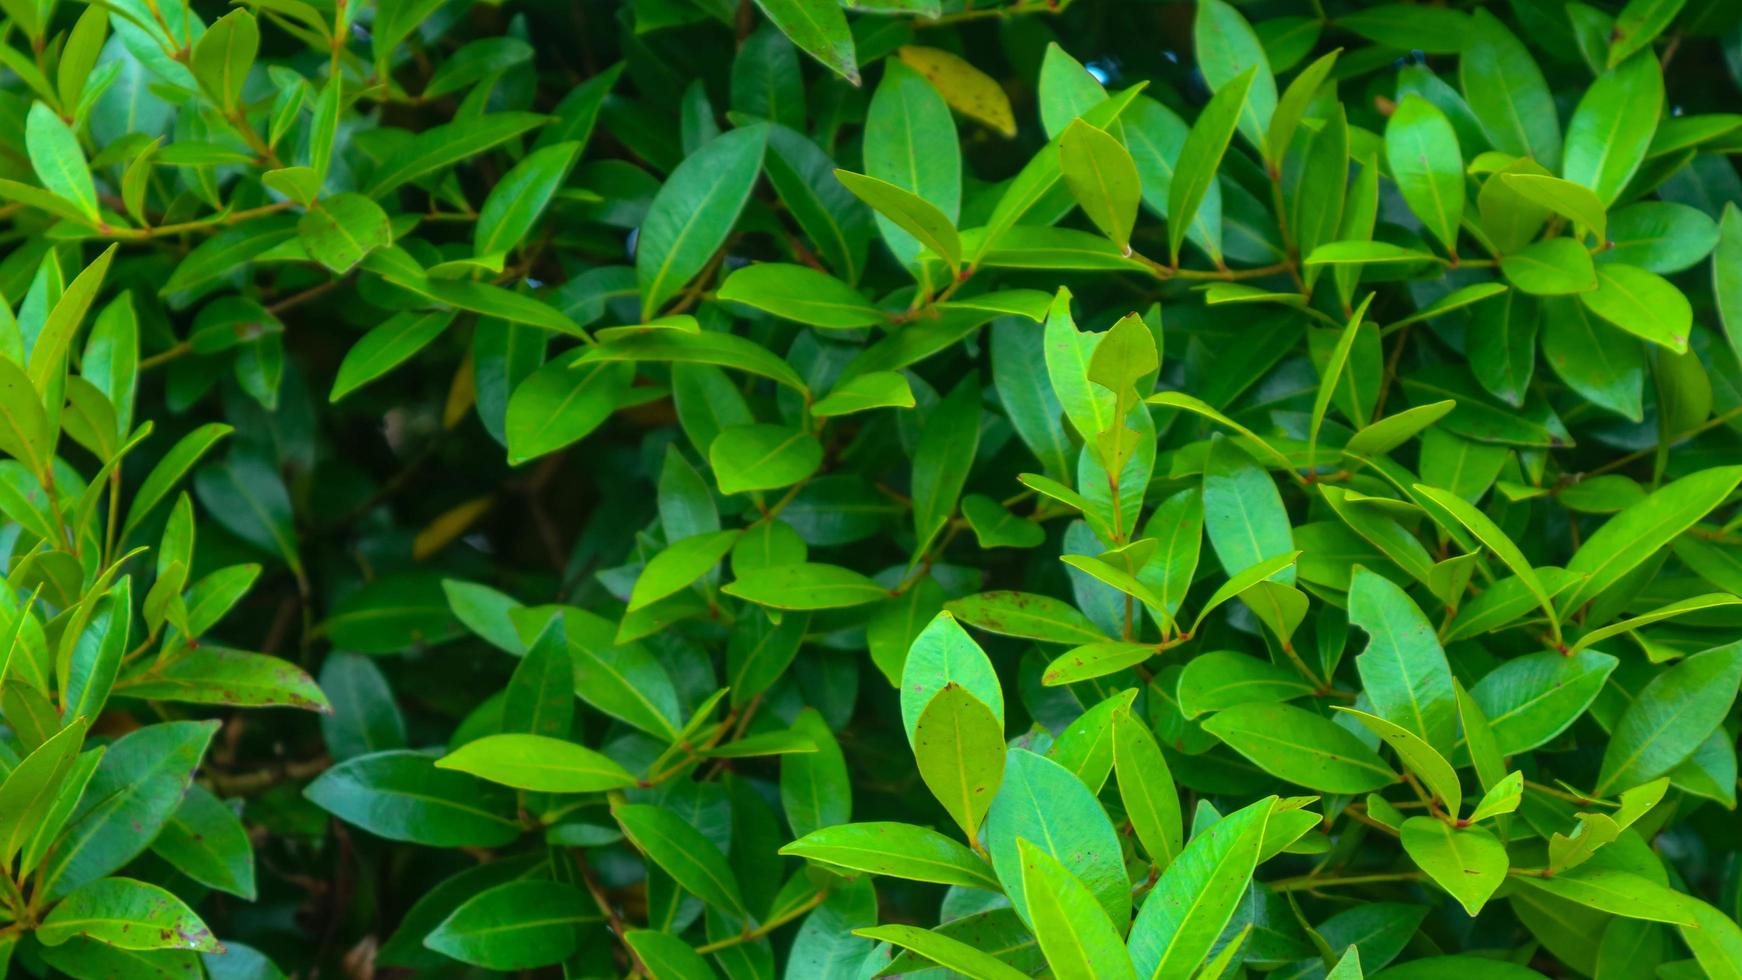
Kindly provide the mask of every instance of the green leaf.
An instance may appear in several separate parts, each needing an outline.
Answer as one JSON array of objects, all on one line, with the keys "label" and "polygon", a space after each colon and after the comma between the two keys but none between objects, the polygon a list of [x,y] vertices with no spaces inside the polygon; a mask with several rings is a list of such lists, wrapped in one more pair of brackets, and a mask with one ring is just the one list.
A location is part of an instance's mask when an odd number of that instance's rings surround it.
[{"label": "green leaf", "polygon": [[1667,280],[1649,271],[1620,263],[1605,263],[1595,268],[1597,288],[1580,294],[1581,302],[1605,321],[1679,354],[1686,353],[1693,323],[1691,306],[1686,296]]},{"label": "green leaf", "polygon": [[1510,283],[1522,291],[1530,294],[1552,296],[1588,292],[1598,287],[1596,268],[1584,246],[1569,238],[1552,238],[1537,242],[1501,257],[1501,268]]},{"label": "green leaf", "polygon": [[666,931],[634,930],[626,933],[624,939],[653,976],[663,980],[714,980],[716,975],[703,957],[684,941]]},{"label": "green leaf", "polygon": [[522,607],[519,602],[489,587],[455,579],[444,579],[441,583],[442,592],[452,613],[467,629],[503,651],[519,656],[526,652],[527,646],[516,632],[509,613]]},{"label": "green leaf", "polygon": [[1057,138],[1070,123],[1105,96],[1104,86],[1082,63],[1068,53],[1056,42],[1047,43],[1039,71],[1039,97],[1042,126],[1048,138]]},{"label": "green leaf", "polygon": [[1259,562],[1231,576],[1205,601],[1187,634],[1196,635],[1210,613],[1233,598],[1240,596],[1269,581],[1280,572],[1293,566],[1302,553],[1298,551],[1292,551]]},{"label": "green leaf", "polygon": [[740,303],[785,319],[826,329],[847,329],[877,325],[885,322],[884,314],[851,287],[827,273],[802,265],[768,262],[746,266],[729,275],[716,294],[719,300]]},{"label": "green leaf", "polygon": [[[1224,569],[1232,576],[1261,562],[1295,551],[1292,530],[1274,481],[1242,448],[1226,438],[1213,437],[1205,464],[1202,491],[1205,531]],[[1294,582],[1293,567],[1286,567],[1275,574],[1272,580],[1287,584]]]},{"label": "green leaf", "polygon": [[1286,155],[1314,97],[1332,72],[1341,50],[1325,54],[1297,74],[1283,93],[1269,122],[1266,144],[1273,159]]},{"label": "green leaf", "polygon": [[726,679],[731,689],[732,705],[738,708],[769,688],[784,674],[802,643],[808,623],[807,615],[783,615],[778,623],[770,622],[766,616],[750,616],[741,621],[728,641]]},{"label": "green leaf", "polygon": [[1038,226],[1020,225],[999,237],[997,246],[987,250],[980,263],[987,268],[1032,268],[1036,270],[1074,270],[1078,272],[1154,272],[1139,259],[1128,256],[1105,238],[1073,228],[1042,228]]},{"label": "green leaf", "polygon": [[823,0],[757,0],[757,6],[794,44],[853,85],[861,84],[853,37],[844,14],[837,4]]},{"label": "green leaf", "polygon": [[1522,876],[1524,884],[1559,898],[1615,915],[1692,927],[1698,924],[1693,900],[1652,879],[1623,870],[1585,866],[1548,877]]},{"label": "green leaf", "polygon": [[185,256],[161,287],[160,295],[173,296],[206,284],[283,245],[297,236],[297,222],[286,214],[247,221],[203,241]]},{"label": "green leaf", "polygon": [[1073,121],[1059,136],[1060,169],[1067,187],[1087,217],[1121,250],[1129,251],[1131,233],[1141,196],[1142,183],[1131,155],[1117,138],[1079,118]]},{"label": "green leaf", "polygon": [[[136,977],[157,980],[196,980],[201,976],[200,954],[183,949],[125,950],[82,938],[71,938],[68,942],[42,950],[42,959],[70,977]],[[211,954],[211,956],[228,956],[228,954]]]},{"label": "green leaf", "polygon": [[[91,222],[76,205],[62,197],[34,186],[10,180],[0,179],[0,197],[23,206],[36,208],[56,217],[81,225],[87,225]],[[11,48],[0,49],[0,60],[4,59],[4,52]]]},{"label": "green leaf", "polygon": [[1011,749],[1007,755],[1003,784],[989,812],[986,825],[986,845],[999,881],[1019,914],[1033,924],[1024,889],[1019,839],[1041,848],[1082,881],[1120,932],[1131,915],[1129,887],[1115,830],[1092,793],[1077,776],[1056,763],[1024,749]]},{"label": "green leaf", "polygon": [[876,212],[880,222],[887,222],[911,236],[913,240],[943,260],[954,273],[960,266],[962,248],[954,221],[938,207],[921,195],[896,184],[870,176],[837,169],[834,176],[846,189]]},{"label": "green leaf", "polygon": [[[1502,294],[1512,295],[1504,284],[1496,282],[1481,282],[1459,288],[1426,305],[1410,316],[1404,318],[1396,323],[1414,323],[1477,304],[1491,297]],[[1395,326],[1395,322],[1388,329]]]},{"label": "green leaf", "polygon": [[1559,619],[1550,597],[1527,559],[1506,533],[1485,514],[1472,506],[1461,497],[1437,488],[1417,483],[1413,489],[1430,500],[1496,554],[1537,601],[1548,618],[1558,643],[1559,631]]},{"label": "green leaf", "polygon": [[1656,130],[1663,102],[1664,82],[1657,58],[1645,52],[1603,72],[1580,99],[1568,125],[1561,176],[1592,189],[1605,206],[1615,203],[1642,163]]},{"label": "green leaf", "polygon": [[[1170,256],[1174,265],[1179,265],[1180,247],[1220,167],[1236,126],[1258,118],[1257,110],[1249,111],[1247,106],[1251,92],[1262,91],[1259,65],[1254,65],[1219,86],[1189,131],[1178,157],[1178,162],[1168,194],[1169,236]],[[1217,0],[1199,6],[1227,7]],[[1269,79],[1268,69],[1263,69],[1264,78]]]},{"label": "green leaf", "polygon": [[636,267],[643,321],[652,318],[701,271],[725,241],[751,193],[761,168],[767,137],[766,126],[753,126],[725,133],[701,147],[674,170],[653,199],[640,226],[636,247]]},{"label": "green leaf", "polygon": [[703,532],[678,541],[652,558],[637,578],[628,605],[628,611],[634,611],[682,590],[713,570],[740,538],[740,531]]},{"label": "green leaf", "polygon": [[[1199,4],[1193,27],[1193,44],[1199,65],[1210,88],[1219,96],[1226,88],[1239,86],[1241,76],[1248,71],[1253,72],[1250,91],[1235,100],[1240,103],[1239,129],[1249,142],[1271,159],[1280,158],[1283,148],[1268,148],[1264,139],[1277,105],[1276,85],[1270,64],[1259,38],[1237,8],[1221,0],[1206,0]],[[1178,211],[1170,209],[1170,214],[1179,215]]]},{"label": "green leaf", "polygon": [[800,129],[805,125],[805,87],[798,62],[798,52],[776,26],[769,24],[751,33],[732,60],[732,109],[744,114]]},{"label": "green leaf", "polygon": [[955,513],[957,503],[970,471],[978,445],[981,425],[980,386],[977,379],[969,378],[954,389],[929,412],[913,455],[912,498],[916,543],[914,553],[916,557],[924,554]]},{"label": "green leaf", "polygon": [[1030,921],[1051,970],[1059,980],[1115,980],[1136,977],[1120,934],[1083,883],[1047,852],[1025,840],[1017,840],[1024,894],[1028,903]]},{"label": "green leaf", "polygon": [[1613,623],[1581,636],[1569,650],[1574,653],[1610,637],[1635,630],[1640,627],[1690,613],[1742,604],[1742,599],[1728,593],[1708,593],[1674,602],[1631,618]]},{"label": "green leaf", "polygon": [[[66,780],[75,767],[87,728],[85,721],[75,720],[37,746],[16,765],[0,784],[0,861],[9,864],[29,840],[45,823]],[[12,721],[14,714],[9,708],[6,719]]]},{"label": "green leaf", "polygon": [[335,402],[361,387],[383,376],[425,348],[444,332],[455,316],[450,311],[399,312],[373,328],[348,349],[339,367],[329,397],[329,402]]},{"label": "green leaf", "polygon": [[295,707],[327,713],[332,710],[327,698],[315,681],[292,663],[279,658],[227,649],[216,645],[204,644],[180,655],[164,658],[142,673],[130,676],[117,685],[116,692],[132,697],[193,703],[237,705],[254,707],[275,706]]},{"label": "green leaf", "polygon": [[1731,466],[1703,470],[1667,484],[1616,515],[1585,540],[1565,566],[1568,573],[1583,578],[1562,596],[1558,607],[1564,611],[1574,611],[1609,588],[1725,500],[1742,482],[1742,467]]},{"label": "green leaf", "polygon": [[1608,53],[1607,67],[1612,68],[1628,59],[1631,55],[1648,47],[1654,39],[1666,29],[1685,5],[1685,0],[1631,0],[1617,15]]},{"label": "green leaf", "polygon": [[[282,558],[293,573],[301,574],[302,566],[289,497],[280,475],[252,454],[236,454],[224,463],[206,465],[195,477],[195,488],[201,503],[216,514],[227,529],[250,544]],[[185,445],[190,451],[184,465],[191,466],[196,455],[229,431],[227,426],[197,431],[178,444],[159,466],[160,472],[172,462],[181,467],[184,461],[179,455]],[[136,498],[129,519],[140,513],[146,495],[143,491]],[[167,473],[163,489],[165,493],[183,473]],[[155,470],[147,482],[147,487],[158,474]]]},{"label": "green leaf", "polygon": [[1583,650],[1567,657],[1555,652],[1539,652],[1509,660],[1484,676],[1469,693],[1489,721],[1500,754],[1511,756],[1539,747],[1561,733],[1583,714],[1597,696],[1617,663],[1616,658],[1593,650]]},{"label": "green leaf", "polygon": [[1194,656],[1185,666],[1177,681],[1177,695],[1180,711],[1187,719],[1253,702],[1281,702],[1309,695],[1314,689],[1296,672],[1236,651],[1212,651]]},{"label": "green leaf", "polygon": [[828,395],[817,400],[811,407],[812,416],[824,418],[887,407],[912,408],[916,402],[910,385],[905,375],[892,371],[873,371],[846,380],[831,390]]},{"label": "green leaf", "polygon": [[1378,5],[1338,17],[1337,25],[1387,47],[1421,50],[1428,53],[1455,54],[1463,50],[1465,37],[1470,31],[1469,19],[1457,11],[1439,8],[1422,9],[1413,4],[1398,3]]},{"label": "green leaf", "polygon": [[1606,977],[1625,976],[1630,973],[1653,972],[1668,958],[1668,932],[1659,926],[1644,920],[1616,918],[1604,930],[1601,944],[1597,953],[1595,970]]},{"label": "green leaf", "polygon": [[999,591],[981,593],[949,601],[945,607],[964,623],[989,632],[1061,644],[1077,644],[1107,639],[1094,624],[1073,607],[1049,596],[1028,593]]},{"label": "green leaf", "polygon": [[[378,169],[366,192],[369,197],[379,199],[408,183],[445,169],[502,144],[547,123],[550,117],[526,112],[500,112],[434,126],[418,134],[407,150],[388,165]],[[328,85],[333,92],[334,126],[337,122],[337,87]],[[324,173],[326,168],[317,160],[315,170]]]},{"label": "green leaf", "polygon": [[[918,751],[918,726],[934,700],[948,689],[959,688],[989,712],[1002,738],[1005,707],[1002,691],[993,665],[979,645],[960,627],[955,616],[948,612],[940,612],[916,636],[907,653],[899,682],[902,721],[910,743]],[[1000,750],[997,768],[1002,772],[1003,758]],[[945,717],[955,713],[946,710]]]},{"label": "green leaf", "polygon": [[437,768],[435,758],[418,752],[394,750],[356,757],[329,769],[303,790],[305,796],[319,807],[371,833],[384,838],[444,847],[499,847],[518,839],[522,829],[516,817],[513,794],[464,773]]},{"label": "green leaf", "polygon": [[[883,78],[873,95],[865,119],[863,155],[865,174],[925,200],[953,225],[959,213],[962,193],[961,150],[947,102],[923,76],[899,61],[885,61]],[[879,213],[876,220],[882,236],[900,264],[912,267],[923,243],[890,215]]]},{"label": "green leaf", "polygon": [[67,360],[74,339],[107,274],[117,246],[111,246],[70,283],[43,323],[30,354],[29,373],[35,388],[49,403],[46,407],[53,408],[50,392],[67,370]]},{"label": "green leaf", "polygon": [[[1156,655],[1157,648],[1151,645],[1114,641],[1101,641],[1072,648],[1050,662],[1041,679],[1045,686],[1060,686],[1117,673],[1148,660]],[[1097,566],[1104,571],[1112,571],[1103,563],[1084,558],[1084,564]],[[1144,592],[1149,590],[1132,578],[1131,582]],[[1075,559],[1081,556],[1064,556],[1068,559]],[[1073,567],[1080,567],[1072,560]]]},{"label": "green leaf", "polygon": [[490,782],[521,789],[557,793],[583,793],[598,792],[635,785],[637,780],[621,766],[602,754],[565,740],[541,735],[512,733],[489,735],[467,743],[435,762],[437,768],[468,773]]},{"label": "green leaf", "polygon": [[1659,274],[1671,274],[1691,268],[1711,253],[1719,240],[1718,223],[1703,212],[1683,205],[1660,201],[1643,201],[1621,208],[1613,214],[1608,233],[1613,246],[1599,256],[1604,261],[1615,261],[1638,266]]},{"label": "green leaf", "polygon": [[652,654],[635,644],[615,645],[615,630],[609,622],[593,616],[592,636],[576,636],[585,632],[585,614],[574,608],[563,609],[575,670],[575,693],[588,704],[609,715],[668,743],[679,739],[677,724],[679,713],[676,693],[668,672]]},{"label": "green leaf", "polygon": [[425,276],[421,269],[414,269],[403,261],[408,256],[397,246],[389,245],[372,251],[364,260],[363,266],[366,270],[380,273],[392,284],[411,291],[435,303],[482,314],[495,319],[484,321],[500,329],[506,325],[521,324],[572,336],[582,336],[582,330],[568,317],[537,298],[487,283]]},{"label": "green leaf", "polygon": [[[310,129],[310,165],[318,180],[324,182],[330,168],[331,158],[334,151],[344,98],[342,77],[336,76],[328,79],[313,107],[313,116]],[[412,30],[412,25],[406,25],[403,30]],[[379,29],[386,26],[378,23],[374,25]],[[382,37],[378,34],[376,39],[378,43]]]},{"label": "green leaf", "polygon": [[1461,785],[1456,772],[1446,758],[1410,731],[1384,719],[1358,710],[1337,706],[1336,710],[1352,716],[1394,750],[1407,769],[1419,778],[1425,786],[1443,805],[1446,812],[1455,818],[1461,811],[1463,798]]},{"label": "green leaf", "polygon": [[195,783],[151,845],[152,852],[167,861],[182,873],[206,886],[252,901],[256,900],[256,889],[253,846],[236,810],[203,786]]},{"label": "green leaf", "polygon": [[1501,153],[1530,157],[1550,170],[1559,169],[1562,145],[1559,120],[1548,84],[1528,49],[1493,13],[1482,7],[1472,11],[1472,26],[1459,61],[1459,76],[1463,94],[1489,142]]},{"label": "green leaf", "polygon": [[1303,260],[1306,266],[1328,265],[1352,265],[1416,263],[1437,261],[1437,257],[1428,252],[1379,241],[1348,240],[1329,242],[1318,246]]},{"label": "green leaf", "polygon": [[336,605],[321,629],[333,642],[343,648],[366,653],[389,654],[425,646],[435,646],[460,636],[460,624],[454,619],[439,580],[424,574],[403,574],[378,579],[352,592]]},{"label": "green leaf", "polygon": [[1028,975],[967,943],[957,940],[939,931],[930,931],[907,925],[889,924],[855,930],[853,934],[913,951],[928,960],[973,980],[1017,980]]},{"label": "green leaf", "polygon": [[1598,243],[1608,243],[1607,216],[1603,202],[1588,188],[1576,183],[1547,175],[1531,173],[1502,173],[1495,177],[1520,196],[1572,221],[1594,236]]},{"label": "green leaf", "polygon": [[1385,131],[1385,150],[1393,178],[1410,209],[1451,254],[1457,254],[1457,236],[1464,206],[1463,163],[1457,136],[1448,119],[1435,105],[1418,95],[1410,94],[1401,100],[1387,123]]},{"label": "green leaf", "polygon": [[[976,250],[972,253],[971,264],[976,265],[1019,221],[1040,209],[1048,220],[1062,216],[1068,206],[1054,192],[1062,180],[1054,137],[1052,144],[1036,153],[999,196]],[[1080,113],[1081,119],[1103,128],[1111,127],[1136,101],[1143,87],[1141,83],[1118,94],[1102,99]],[[1061,130],[1073,117],[1060,112],[1065,118],[1057,121]],[[1047,60],[1052,61],[1054,46],[1049,46]],[[1049,113],[1043,110],[1043,127]]]},{"label": "green leaf", "polygon": [[773,424],[749,424],[725,428],[710,446],[709,458],[722,494],[730,494],[783,488],[804,480],[817,471],[823,460],[823,448],[815,437],[806,431]]},{"label": "green leaf", "polygon": [[506,882],[484,890],[462,902],[423,939],[424,946],[464,963],[493,970],[509,971],[529,969],[562,962],[577,950],[582,927],[599,920],[599,910],[585,890],[555,881],[521,880]]},{"label": "green leaf", "polygon": [[522,245],[566,179],[582,149],[582,142],[570,141],[544,146],[529,154],[512,168],[495,184],[479,212],[473,239],[474,254],[483,257],[508,252]]},{"label": "green leaf", "polygon": [[1581,397],[1593,404],[1636,421],[1643,417],[1643,393],[1645,370],[1644,348],[1634,337],[1601,321],[1582,303],[1563,298],[1543,303],[1542,347],[1545,358],[1560,378]]},{"label": "green leaf", "polygon": [[75,134],[49,106],[37,101],[29,108],[24,136],[24,142],[31,165],[44,187],[61,199],[69,203],[93,225],[100,225],[104,221],[98,209],[97,195],[89,166]]},{"label": "green leaf", "polygon": [[46,946],[58,946],[77,936],[119,948],[136,950],[183,949],[204,952],[221,952],[223,948],[199,917],[175,895],[155,885],[131,878],[101,878],[72,891],[41,921],[34,934]]},{"label": "green leaf", "polygon": [[814,563],[768,566],[743,574],[721,588],[727,594],[775,609],[810,610],[856,606],[889,598],[889,590],[861,574],[840,566]]},{"label": "green leaf", "polygon": [[726,759],[795,754],[815,753],[819,751],[817,743],[804,734],[795,730],[767,732],[728,742],[716,748],[707,750],[704,754],[709,757]]},{"label": "green leaf", "polygon": [[1380,716],[1412,732],[1442,754],[1450,752],[1456,732],[1456,706],[1449,666],[1432,627],[1407,593],[1382,576],[1362,568],[1355,569],[1349,594],[1349,623],[1369,633],[1370,645],[1355,659],[1365,692]]},{"label": "green leaf", "polygon": [[114,688],[121,664],[128,649],[133,606],[130,576],[125,576],[105,591],[106,579],[100,579],[74,615],[70,624],[62,624],[65,631],[57,655],[56,674],[64,680],[61,696],[68,718],[93,718],[99,715]]},{"label": "green leaf", "polygon": [[968,848],[933,830],[904,823],[881,822],[844,824],[817,830],[781,848],[780,853],[818,862],[838,868],[912,880],[967,887],[997,889],[998,881],[985,861]]},{"label": "green leaf", "polygon": [[1468,818],[1469,823],[1474,823],[1516,811],[1522,801],[1523,787],[1523,776],[1521,772],[1514,770],[1486,793],[1471,812]]},{"label": "green leaf", "polygon": [[518,383],[509,397],[504,423],[511,463],[517,464],[548,454],[583,439],[604,423],[625,399],[634,373],[619,362],[604,361],[577,368],[575,363],[581,350],[555,358]]},{"label": "green leaf", "polygon": [[1402,846],[1419,868],[1456,899],[1473,918],[1506,880],[1509,863],[1504,846],[1490,832],[1478,827],[1455,829],[1440,819],[1417,816],[1404,821],[1401,832]]},{"label": "green leaf", "polygon": [[1164,870],[1180,852],[1183,839],[1183,823],[1177,789],[1159,745],[1147,725],[1129,710],[1115,711],[1113,718],[1113,753],[1120,798],[1139,840],[1155,866]]},{"label": "green leaf", "polygon": [[[46,820],[23,846],[20,869],[35,869],[41,861],[42,891],[52,898],[118,870],[140,854],[177,809],[218,723],[214,722],[169,722],[140,728],[116,740],[102,756],[69,817]],[[63,819],[65,830],[57,839],[52,834]]]},{"label": "green leaf", "polygon": [[1202,727],[1262,770],[1288,782],[1329,793],[1364,793],[1396,782],[1398,778],[1369,747],[1348,730],[1307,710],[1283,703],[1248,702],[1219,712],[1204,722]]},{"label": "green leaf", "polygon": [[632,804],[613,807],[613,815],[629,839],[650,861],[672,877],[682,888],[708,904],[742,916],[747,915],[737,882],[721,851],[699,831],[673,812],[654,805]]},{"label": "green leaf", "polygon": [[[782,119],[787,125],[776,125],[769,133],[769,151],[764,161],[769,180],[784,206],[815,245],[828,268],[849,283],[857,283],[866,263],[866,250],[875,225],[870,211],[846,191],[834,175],[834,161],[813,142],[786,126],[802,124],[802,112],[788,112],[802,109],[802,90],[785,93],[778,108],[762,114],[780,118],[783,114],[800,116],[796,119]],[[739,63],[767,63],[767,59],[754,57],[757,39],[766,35],[754,34],[740,51]],[[793,89],[799,89],[796,58],[791,59]],[[776,33],[767,34],[785,44]]]},{"label": "green leaf", "polygon": [[1076,717],[1055,739],[1047,757],[1073,773],[1093,792],[1099,793],[1114,765],[1112,745],[1112,721],[1117,712],[1128,710],[1138,693],[1133,689],[1127,689],[1102,700]]},{"label": "green leaf", "polygon": [[1594,792],[1600,797],[1637,786],[1669,771],[1689,756],[1729,713],[1742,680],[1742,644],[1731,644],[1691,656],[1653,678],[1636,696],[1615,727],[1606,750]]},{"label": "green leaf", "polygon": [[1487,793],[1478,806],[1478,812],[1496,800],[1504,802],[1502,791],[1509,778],[1506,774],[1506,761],[1502,755],[1494,729],[1483,709],[1462,684],[1454,680],[1454,688],[1469,761],[1476,771],[1479,783]]},{"label": "green leaf", "polygon": [[1159,878],[1138,912],[1128,941],[1131,959],[1141,976],[1187,979],[1210,955],[1217,940],[1227,926],[1251,881],[1276,797],[1267,797],[1227,816],[1196,835]]},{"label": "green leaf", "polygon": [[0,451],[25,465],[33,475],[45,473],[52,455],[48,419],[41,400],[28,374],[10,359],[0,358]]},{"label": "green leaf", "polygon": [[939,309],[974,311],[1019,317],[1035,322],[1044,321],[1052,300],[1050,295],[1039,290],[1019,289],[998,290],[959,297],[938,303]]},{"label": "green leaf", "polygon": [[[1127,424],[1146,387],[1153,387],[1153,380],[1159,368],[1159,353],[1149,325],[1136,313],[1122,318],[1095,343],[1086,372],[1087,380],[1112,392],[1115,396],[1106,426],[1094,434],[1095,459],[1111,474],[1123,474],[1131,461],[1142,451],[1143,427],[1134,428]],[[1123,524],[1124,508],[1120,507],[1115,523]]]},{"label": "green leaf", "polygon": [[[1333,397],[1337,391],[1349,362],[1350,353],[1359,334],[1372,298],[1371,293],[1350,318],[1341,332],[1328,360],[1321,372],[1319,386],[1315,397],[1309,429],[1309,458],[1316,457],[1316,447],[1323,422]],[[1355,421],[1359,422],[1367,416],[1369,412],[1357,413]]]},{"label": "green leaf", "polygon": [[1717,245],[1712,254],[1712,275],[1714,300],[1727,338],[1733,352],[1742,352],[1742,211],[1733,204],[1726,204],[1719,223],[1719,237]]},{"label": "green leaf", "polygon": [[1695,955],[1700,967],[1708,975],[1719,975],[1742,966],[1742,929],[1734,919],[1706,903],[1698,900],[1689,901],[1698,928],[1680,927],[1679,933]]},{"label": "green leaf", "polygon": [[242,100],[243,87],[257,54],[260,40],[258,25],[253,15],[245,10],[234,10],[212,23],[193,45],[189,68],[203,89],[224,112],[233,114],[237,112]]},{"label": "green leaf", "polygon": [[[966,688],[950,680],[929,699],[911,730],[916,763],[922,780],[970,841],[978,840],[978,828],[997,793],[1003,777],[1004,734],[1002,718]],[[904,706],[908,700],[908,674],[904,672],[902,690]]]},{"label": "green leaf", "polygon": [[584,370],[585,365],[600,361],[658,361],[726,367],[767,378],[801,393],[808,393],[805,382],[786,362],[763,347],[742,337],[714,331],[695,333],[658,330],[613,339],[609,342],[588,348],[571,363],[575,370]]},{"label": "green leaf", "polygon": [[1112,424],[1116,395],[1109,390],[1102,390],[1090,382],[1089,373],[1094,351],[1104,337],[1079,331],[1071,315],[1070,308],[1072,296],[1069,290],[1061,287],[1055,295],[1046,319],[1043,334],[1045,364],[1054,403],[1058,404],[1078,432],[1090,437],[1105,430]]},{"label": "green leaf", "polygon": [[843,753],[830,726],[815,709],[807,708],[799,713],[794,722],[794,731],[809,739],[814,747],[814,752],[786,755],[781,761],[780,792],[782,807],[794,835],[805,835],[815,830],[844,824],[851,819],[852,789]]}]

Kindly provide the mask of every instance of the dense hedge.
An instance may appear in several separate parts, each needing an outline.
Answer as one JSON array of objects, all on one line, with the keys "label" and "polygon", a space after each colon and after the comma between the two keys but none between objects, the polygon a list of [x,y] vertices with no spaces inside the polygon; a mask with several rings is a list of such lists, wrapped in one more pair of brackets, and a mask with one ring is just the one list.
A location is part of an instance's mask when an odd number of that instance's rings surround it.
[{"label": "dense hedge", "polygon": [[1742,977],[1735,699],[1742,680],[1742,182],[1729,155],[1741,150],[1742,4],[1734,0],[1429,4],[896,0],[519,0],[0,1],[0,556],[0,974],[40,978],[473,976],[840,977],[1275,978]]}]

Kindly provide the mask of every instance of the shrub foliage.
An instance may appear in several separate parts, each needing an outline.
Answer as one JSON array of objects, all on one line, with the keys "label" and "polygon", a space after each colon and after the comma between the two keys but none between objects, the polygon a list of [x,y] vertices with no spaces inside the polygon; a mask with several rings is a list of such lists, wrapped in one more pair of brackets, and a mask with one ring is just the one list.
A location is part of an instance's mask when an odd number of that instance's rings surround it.
[{"label": "shrub foliage", "polygon": [[1742,184],[1729,156],[1741,149],[1742,6],[1731,0],[1429,4],[894,0],[245,1],[0,0],[0,555],[0,965],[34,978],[545,975],[808,980],[898,974],[1003,978],[1742,977],[1735,700],[1742,677]]}]

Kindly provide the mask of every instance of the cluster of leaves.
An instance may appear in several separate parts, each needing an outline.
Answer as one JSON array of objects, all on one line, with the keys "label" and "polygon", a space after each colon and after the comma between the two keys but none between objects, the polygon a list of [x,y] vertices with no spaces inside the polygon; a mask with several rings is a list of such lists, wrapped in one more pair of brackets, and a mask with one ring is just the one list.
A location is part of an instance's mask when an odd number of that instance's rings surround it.
[{"label": "cluster of leaves", "polygon": [[0,0],[0,556],[0,974],[47,978],[537,975],[765,978],[1449,978],[1742,976],[1742,842],[1735,819],[1742,599],[1742,114],[1742,3],[1731,0],[1429,4],[897,0],[243,1],[228,10],[159,0]]}]

